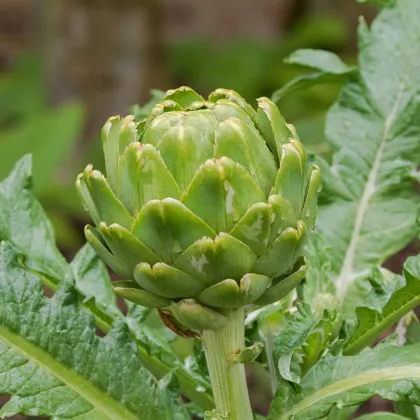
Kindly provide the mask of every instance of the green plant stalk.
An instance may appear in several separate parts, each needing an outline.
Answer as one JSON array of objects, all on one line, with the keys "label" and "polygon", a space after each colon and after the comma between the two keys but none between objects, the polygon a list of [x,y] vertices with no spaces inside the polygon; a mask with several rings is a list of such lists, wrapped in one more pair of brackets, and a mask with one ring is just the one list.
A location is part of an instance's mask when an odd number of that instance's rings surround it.
[{"label": "green plant stalk", "polygon": [[265,351],[268,370],[269,370],[271,386],[273,396],[275,395],[279,385],[276,372],[276,369],[273,357],[274,346],[273,343],[273,334],[270,330],[264,333],[264,347]]},{"label": "green plant stalk", "polygon": [[209,330],[203,331],[202,336],[215,402],[217,415],[225,416],[231,420],[252,420],[253,416],[246,383],[245,368],[243,364],[235,363],[230,363],[227,361],[229,357],[241,351],[244,347],[244,307],[228,312],[228,322],[226,326],[217,330]]}]

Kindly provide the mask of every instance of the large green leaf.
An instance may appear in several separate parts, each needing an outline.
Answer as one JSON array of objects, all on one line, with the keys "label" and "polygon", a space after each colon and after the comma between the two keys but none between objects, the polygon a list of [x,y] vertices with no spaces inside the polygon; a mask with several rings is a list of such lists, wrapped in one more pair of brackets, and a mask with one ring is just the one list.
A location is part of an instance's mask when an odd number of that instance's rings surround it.
[{"label": "large green leaf", "polygon": [[136,344],[125,325],[119,322],[105,338],[96,337],[94,319],[78,305],[78,297],[73,288],[62,288],[54,298],[50,299],[44,296],[42,286],[37,277],[25,271],[18,263],[18,255],[11,244],[3,241],[0,247],[0,313],[1,373],[4,377],[0,384],[0,393],[12,395],[12,399],[2,408],[1,415],[18,413],[43,415],[58,419],[87,417],[87,411],[101,419],[117,420],[154,419],[187,419],[188,415],[182,405],[157,383],[148,371],[143,368],[136,351]]},{"label": "large green leaf", "polygon": [[358,327],[344,347],[344,354],[355,354],[371,343],[403,316],[417,306],[420,302],[420,256],[415,257],[410,257],[404,265],[404,274],[406,281],[405,285],[394,292],[384,305],[379,309],[368,307],[360,307],[356,308],[356,312],[358,319]]},{"label": "large green leaf", "polygon": [[306,248],[307,253],[310,263],[308,266],[305,280],[298,287],[298,293],[301,298],[313,306],[317,303],[317,297],[328,295],[332,295],[336,293],[334,283],[331,274],[331,260],[330,256],[332,252],[331,248],[325,239],[317,229],[311,234],[311,239]]},{"label": "large green leaf", "polygon": [[[416,0],[399,0],[395,8],[383,10],[370,29],[362,19],[359,29],[359,73],[351,75],[337,102],[330,111],[327,120],[327,135],[335,150],[331,171],[324,172],[330,178],[323,180],[329,195],[321,198],[318,220],[318,228],[332,246],[332,272],[336,278],[337,292],[349,314],[357,307],[359,296],[358,281],[366,276],[372,267],[382,262],[405,246],[414,237],[419,196],[412,185],[410,174],[420,162],[420,75],[416,70],[420,63],[420,3]],[[341,184],[343,190],[339,195],[328,185],[332,183],[336,186]]]},{"label": "large green leaf", "polygon": [[392,346],[387,343],[372,350],[368,350],[356,356],[327,356],[310,370],[301,382],[302,392],[291,393],[288,389],[280,388],[275,397],[269,415],[269,420],[285,420],[289,418],[311,420],[323,418],[335,407],[340,408],[356,406],[367,400],[374,395],[378,395],[385,399],[396,401],[407,399],[418,404],[420,400],[420,394],[418,390],[420,385],[420,345],[416,344],[403,347]]},{"label": "large green leaf", "polygon": [[312,315],[310,306],[306,304],[303,304],[298,307],[298,311],[295,317],[291,319],[289,325],[281,333],[276,335],[273,340],[274,350],[273,355],[274,361],[277,365],[281,378],[294,384],[299,384],[300,380],[294,373],[292,370],[292,358],[294,355],[296,350],[301,348],[304,344],[310,332],[316,324],[316,322]]},{"label": "large green leaf", "polygon": [[74,258],[69,267],[76,286],[78,290],[82,291],[87,301],[88,300],[94,297],[97,303],[106,308],[116,308],[116,298],[111,285],[111,280],[105,265],[89,244],[85,244],[79,251]]},{"label": "large green leaf", "polygon": [[79,303],[91,312],[95,316],[97,325],[104,331],[108,331],[115,320],[124,318],[117,306],[116,298],[111,285],[111,280],[106,267],[102,261],[89,244],[85,244],[78,252],[69,266],[69,271],[67,279],[74,285],[79,295]]},{"label": "large green leaf", "polygon": [[67,263],[56,247],[54,231],[41,206],[34,196],[32,174],[32,161],[30,155],[26,155],[17,163],[9,176],[0,183],[0,240],[6,240],[12,243],[25,256],[25,265],[51,278],[56,284],[59,279],[63,279],[67,272]]},{"label": "large green leaf", "polygon": [[272,99],[275,103],[279,102],[282,98],[294,91],[305,88],[307,89],[315,85],[325,83],[342,83],[346,81],[350,73],[354,71],[354,67],[348,66],[337,56],[331,52],[322,50],[306,49],[301,49],[294,52],[285,59],[285,63],[298,65],[316,70],[316,72],[301,75],[292,80],[273,93]]},{"label": "large green leaf", "polygon": [[311,367],[317,363],[321,355],[325,350],[333,335],[336,317],[336,311],[332,310],[325,305],[323,309],[319,313],[312,311],[310,305],[305,303],[300,303],[297,307],[297,313],[288,320],[288,324],[286,328],[278,334],[273,337],[273,357],[274,361],[277,365],[280,378],[287,381],[292,385],[294,389],[299,390],[301,379]]},{"label": "large green leaf", "polygon": [[74,285],[78,293],[79,304],[90,311],[95,317],[97,325],[103,332],[108,332],[116,320],[128,323],[131,332],[136,339],[138,353],[144,365],[156,376],[160,378],[175,370],[175,375],[178,380],[181,391],[194,401],[205,409],[213,408],[212,400],[208,393],[201,391],[202,382],[197,374],[192,375],[176,358],[162,360],[156,353],[154,342],[146,340],[145,334],[140,334],[141,325],[131,317],[124,317],[116,306],[115,301],[110,289],[109,277],[102,262],[87,245],[77,254],[74,260],[69,266],[57,249],[54,238],[54,233],[50,223],[35,196],[32,183],[31,160],[29,155],[21,159],[7,179],[0,183],[0,240],[6,240],[12,243],[21,256],[23,265],[41,280],[46,288],[56,291],[65,279]]}]

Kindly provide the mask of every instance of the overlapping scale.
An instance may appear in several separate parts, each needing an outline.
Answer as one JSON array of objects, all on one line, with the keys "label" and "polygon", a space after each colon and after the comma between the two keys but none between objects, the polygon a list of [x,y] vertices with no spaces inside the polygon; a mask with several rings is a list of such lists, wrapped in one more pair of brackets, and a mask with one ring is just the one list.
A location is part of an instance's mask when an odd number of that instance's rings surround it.
[{"label": "overlapping scale", "polygon": [[298,222],[298,229],[290,228],[285,229],[278,237],[266,250],[256,262],[252,270],[253,272],[273,278],[283,275],[292,267],[297,257],[299,248],[305,239],[305,226],[302,222]]},{"label": "overlapping scale", "polygon": [[[108,224],[116,223],[130,230],[133,220],[130,214],[112,190],[104,176],[98,171],[93,169],[90,164],[84,171],[82,176],[79,176],[77,185],[80,192],[79,194],[84,198],[87,191],[89,195],[89,199],[85,199],[84,203],[92,214],[95,214],[95,218],[98,218]],[[94,208],[89,208],[90,206],[94,206]]]},{"label": "overlapping scale", "polygon": [[224,280],[217,283],[203,291],[197,298],[201,303],[218,308],[235,308],[252,303],[260,297],[264,293],[272,281],[269,277],[251,273],[249,273],[242,277],[239,282],[231,279]]},{"label": "overlapping scale", "polygon": [[205,162],[198,170],[188,189],[180,200],[195,214],[203,220],[217,232],[226,232],[230,231],[238,220],[245,214],[249,207],[258,202],[264,201],[265,197],[264,193],[261,189],[253,180],[248,172],[240,165],[225,156],[219,159],[212,159]]},{"label": "overlapping scale", "polygon": [[137,123],[130,117],[109,119],[102,132],[107,179],[89,165],[76,182],[79,195],[98,228],[88,226],[85,231],[88,241],[104,261],[125,280],[113,284],[115,293],[140,305],[158,308],[168,307],[181,324],[192,329],[217,329],[226,324],[225,310],[249,304],[265,305],[285,297],[305,276],[304,248],[315,221],[317,196],[320,190],[320,174],[317,166],[307,168],[305,152],[293,126],[286,124],[276,106],[267,98],[260,98],[256,111],[236,92],[219,88],[206,100],[187,86],[167,92],[163,100],[152,109],[144,121]]},{"label": "overlapping scale", "polygon": [[174,264],[180,254],[196,241],[204,237],[214,238],[217,234],[206,223],[184,205],[178,201],[171,198],[167,198],[162,200],[151,200],[143,207],[133,225],[132,230],[133,235],[164,261],[168,264]]},{"label": "overlapping scale", "polygon": [[154,264],[162,260],[156,255],[145,245],[136,238],[131,232],[119,225],[113,224],[108,227],[103,221],[99,226],[99,231],[101,234],[112,253],[118,261],[122,262],[130,274],[125,277],[132,280],[134,267],[141,262],[145,262],[150,264]]},{"label": "overlapping scale", "polygon": [[148,144],[144,145],[137,142],[129,145],[122,156],[118,174],[117,189],[118,196],[132,215],[136,215],[148,201],[155,199],[162,199],[170,197],[178,200],[181,196],[181,192],[174,178],[167,168],[159,153],[154,146]]},{"label": "overlapping scale", "polygon": [[247,246],[243,243],[235,238],[225,233],[220,233],[214,240],[208,237],[203,237],[198,240],[182,253],[176,261],[175,266],[179,269],[197,279],[207,286],[210,286],[222,280],[229,279],[233,279],[239,281],[244,274],[249,273],[257,258],[256,254]]},{"label": "overlapping scale", "polygon": [[280,166],[272,192],[273,195],[280,195],[289,202],[297,213],[299,213],[303,205],[306,168],[306,159],[305,152],[301,143],[295,140],[291,140],[290,142],[282,146],[282,154],[280,162]]},{"label": "overlapping scale", "polygon": [[290,137],[290,133],[285,124],[285,120],[281,115],[277,107],[273,102],[266,98],[261,98],[257,100],[258,104],[258,109],[256,119],[256,124],[260,132],[270,148],[275,158],[277,165],[281,158],[282,146],[288,142]]},{"label": "overlapping scale", "polygon": [[128,144],[138,140],[137,125],[134,121],[134,116],[128,116],[121,120],[119,116],[109,118],[102,130],[102,141],[104,153],[107,176],[108,181],[111,187],[115,190],[118,175],[119,161],[120,157],[124,151]]},{"label": "overlapping scale", "polygon": [[304,259],[300,258],[295,264],[290,274],[287,274],[273,280],[273,283],[271,287],[265,290],[265,291],[254,303],[258,305],[267,305],[275,302],[283,298],[289,294],[304,278],[306,274],[306,263]]},{"label": "overlapping scale", "polygon": [[206,329],[213,330],[223,327],[227,322],[227,318],[222,314],[208,307],[201,304],[193,299],[186,299],[179,302],[172,302],[171,307],[172,310],[177,319],[185,326],[193,330],[202,330]]},{"label": "overlapping scale", "polygon": [[168,298],[183,298],[194,297],[200,293],[206,287],[203,283],[174,267],[163,263],[158,263],[152,266],[146,263],[141,263],[134,268],[134,278],[138,285],[151,293]]},{"label": "overlapping scale", "polygon": [[89,225],[87,225],[84,230],[85,236],[88,242],[100,257],[113,271],[122,276],[130,278],[132,274],[130,268],[125,265],[123,261],[118,260],[112,253],[106,244],[102,236],[96,229]]},{"label": "overlapping scale", "polygon": [[232,117],[221,122],[216,132],[215,149],[215,158],[227,157],[240,164],[243,168],[247,170],[267,196],[272,186],[276,176],[277,171],[274,159],[265,142],[256,130],[251,121],[247,123],[237,117]]},{"label": "overlapping scale", "polygon": [[171,300],[155,295],[144,290],[138,287],[136,283],[132,281],[121,280],[113,283],[113,289],[116,294],[132,302],[142,306],[153,308],[161,308],[166,307],[171,304]]}]

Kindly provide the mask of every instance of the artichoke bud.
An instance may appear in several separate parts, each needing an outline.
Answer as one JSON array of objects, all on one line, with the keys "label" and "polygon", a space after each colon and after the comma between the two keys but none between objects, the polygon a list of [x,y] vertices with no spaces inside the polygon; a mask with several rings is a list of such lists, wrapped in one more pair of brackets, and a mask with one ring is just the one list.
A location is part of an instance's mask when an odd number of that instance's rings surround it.
[{"label": "artichoke bud", "polygon": [[88,241],[104,261],[125,280],[114,284],[115,293],[140,305],[156,308],[168,308],[182,325],[190,329],[197,330],[218,328],[226,322],[225,311],[253,303],[265,305],[281,299],[298,285],[305,275],[304,248],[315,221],[320,182],[319,167],[307,165],[305,151],[293,126],[286,124],[277,107],[267,98],[259,99],[256,111],[235,91],[218,89],[206,100],[187,86],[167,92],[163,100],[152,109],[146,119],[138,123],[131,117],[110,117],[101,132],[105,159],[106,177],[89,165],[76,181],[79,197],[96,225],[86,227],[85,234]]}]

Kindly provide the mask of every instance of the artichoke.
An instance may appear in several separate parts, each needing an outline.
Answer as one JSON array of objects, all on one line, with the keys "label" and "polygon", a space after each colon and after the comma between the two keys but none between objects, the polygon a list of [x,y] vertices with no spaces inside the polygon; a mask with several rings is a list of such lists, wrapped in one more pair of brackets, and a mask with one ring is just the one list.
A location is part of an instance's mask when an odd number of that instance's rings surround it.
[{"label": "artichoke", "polygon": [[268,98],[259,98],[257,111],[234,91],[218,89],[206,100],[190,88],[182,87],[167,92],[163,100],[150,111],[146,119],[137,124],[132,117],[109,119],[102,130],[102,136],[107,178],[89,164],[76,182],[79,194],[96,227],[86,226],[85,233],[87,240],[105,262],[124,279],[113,284],[115,293],[140,305],[169,310],[180,324],[192,329],[217,329],[225,324],[224,311],[253,303],[261,306],[279,300],[292,290],[305,276],[305,260],[302,255],[309,234],[313,227],[316,214],[317,196],[320,190],[320,175],[318,167],[307,165],[305,152],[292,125],[287,125],[276,107]]}]

